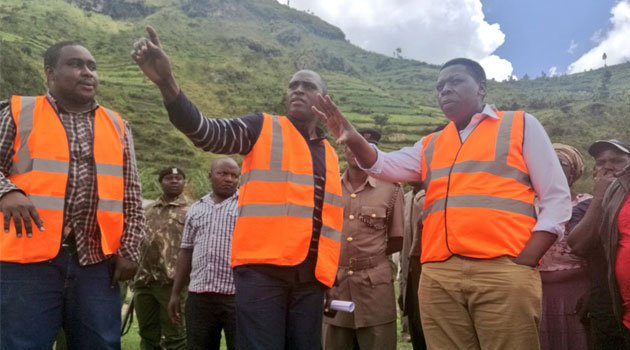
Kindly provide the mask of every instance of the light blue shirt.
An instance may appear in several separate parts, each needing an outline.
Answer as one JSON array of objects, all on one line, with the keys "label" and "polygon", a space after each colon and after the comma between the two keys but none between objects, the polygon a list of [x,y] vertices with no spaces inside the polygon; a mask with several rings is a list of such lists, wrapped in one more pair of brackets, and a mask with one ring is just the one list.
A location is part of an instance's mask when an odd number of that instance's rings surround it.
[{"label": "light blue shirt", "polygon": [[[533,231],[544,231],[563,236],[565,223],[571,218],[572,210],[570,192],[566,178],[548,136],[539,121],[530,114],[525,113],[524,120],[525,126],[523,150],[523,155],[530,177],[532,185],[538,199],[538,219]],[[394,152],[386,153],[373,146],[377,152],[377,161],[369,168],[363,168],[372,176],[378,179],[390,182],[400,182],[421,181],[421,155],[423,151],[422,143],[424,138],[411,147],[406,147]],[[484,117],[499,119],[494,106],[486,104],[482,112],[473,116],[469,124],[459,132],[462,142],[467,138]]]}]

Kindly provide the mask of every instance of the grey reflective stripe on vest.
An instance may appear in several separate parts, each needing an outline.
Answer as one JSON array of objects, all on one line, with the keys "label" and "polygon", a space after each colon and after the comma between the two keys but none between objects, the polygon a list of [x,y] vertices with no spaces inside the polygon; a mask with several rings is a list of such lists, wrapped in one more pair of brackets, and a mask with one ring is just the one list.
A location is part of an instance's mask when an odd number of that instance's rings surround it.
[{"label": "grey reflective stripe on vest", "polygon": [[[278,116],[275,115],[271,116],[272,122],[272,141],[270,159],[270,166],[269,170],[282,170],[283,148],[283,141],[282,128],[280,124]],[[274,136],[279,135],[279,138]]]},{"label": "grey reflective stripe on vest", "polygon": [[41,195],[29,195],[28,197],[36,208],[39,209],[59,210],[64,211],[64,197],[45,196]]},{"label": "grey reflective stripe on vest", "polygon": [[[468,173],[483,172],[501,177],[513,179],[527,186],[531,187],[531,183],[529,175],[518,169],[507,165],[508,164],[492,161],[480,161],[471,160],[467,161],[461,162],[452,166],[452,173]],[[435,178],[448,177],[451,167],[446,167],[444,168],[434,169],[430,172]]]},{"label": "grey reflective stripe on vest", "polygon": [[433,175],[432,173],[433,171],[430,166],[431,164],[434,152],[436,138],[441,134],[441,130],[433,134],[433,137],[429,141],[428,145],[424,151],[425,159],[425,163],[426,164],[422,165],[427,167],[426,175],[424,181],[425,187],[423,188],[428,188],[428,184],[429,184]]},{"label": "grey reflective stripe on vest", "polygon": [[69,166],[68,162],[50,159],[46,159],[38,158],[30,159],[30,153],[27,159],[18,158],[20,159],[18,161],[13,163],[11,170],[11,175],[22,174],[26,173],[33,170],[38,171],[43,171],[55,173],[60,173],[67,174],[69,170]]},{"label": "grey reflective stripe on vest", "polygon": [[97,210],[102,211],[114,212],[121,213],[123,212],[123,201],[119,200],[105,199],[100,199],[99,197],[97,208]]},{"label": "grey reflective stripe on vest", "polygon": [[507,164],[507,160],[510,148],[510,143],[511,133],[515,112],[513,111],[507,111],[502,118],[497,135],[496,145],[495,152],[495,162],[502,164]]},{"label": "grey reflective stripe on vest", "polygon": [[115,127],[120,140],[121,144],[122,145],[124,141],[123,139],[123,135],[119,121],[116,117],[114,112],[104,107],[100,106],[104,110],[106,114],[110,119],[112,123]]},{"label": "grey reflective stripe on vest", "polygon": [[335,241],[339,242],[341,239],[341,231],[337,230],[334,229],[326,225],[322,225],[321,230],[321,235]]},{"label": "grey reflective stripe on vest", "polygon": [[[520,214],[534,218],[536,217],[534,205],[521,201],[510,198],[497,197],[482,195],[456,195],[452,196],[448,196],[448,208],[477,208],[492,209],[510,212]],[[446,202],[446,198],[441,198],[436,200],[423,210],[422,216],[424,220],[430,213],[442,211],[445,209]]]},{"label": "grey reflective stripe on vest", "polygon": [[495,148],[495,159],[491,161],[479,161],[473,160],[461,162],[448,167],[433,169],[430,166],[434,151],[434,141],[439,134],[437,133],[432,138],[424,152],[425,158],[425,162],[428,167],[424,182],[426,189],[429,186],[431,179],[446,177],[451,173],[467,173],[484,172],[502,177],[513,179],[527,186],[531,186],[531,181],[529,175],[521,170],[508,165],[507,160],[510,148],[510,140],[515,111],[510,111],[505,113],[501,119],[497,136]]},{"label": "grey reflective stripe on vest", "polygon": [[[18,118],[18,125],[17,132],[20,142],[20,146],[16,153],[19,162],[14,162],[11,170],[11,174],[20,174],[33,167],[30,151],[28,147],[28,140],[32,131],[34,118],[35,97],[29,96],[21,96],[20,111]],[[21,170],[25,170],[25,171],[21,172]]]},{"label": "grey reflective stripe on vest", "polygon": [[312,175],[302,174],[296,174],[289,171],[281,170],[276,170],[252,169],[244,174],[241,179],[241,186],[250,181],[280,182],[289,182],[301,185],[314,186],[314,181]]},{"label": "grey reflective stripe on vest", "polygon": [[329,192],[325,192],[324,197],[324,202],[331,205],[339,207],[343,207],[343,201],[341,196]]},{"label": "grey reflective stripe on vest", "polygon": [[104,163],[96,163],[96,168],[98,176],[99,175],[106,175],[118,177],[123,177],[123,167],[119,165],[116,165]]},{"label": "grey reflective stripe on vest", "polygon": [[239,207],[239,217],[269,217],[288,216],[306,218],[311,219],[313,216],[313,207],[305,206],[300,205],[287,203],[288,204],[244,204]]}]

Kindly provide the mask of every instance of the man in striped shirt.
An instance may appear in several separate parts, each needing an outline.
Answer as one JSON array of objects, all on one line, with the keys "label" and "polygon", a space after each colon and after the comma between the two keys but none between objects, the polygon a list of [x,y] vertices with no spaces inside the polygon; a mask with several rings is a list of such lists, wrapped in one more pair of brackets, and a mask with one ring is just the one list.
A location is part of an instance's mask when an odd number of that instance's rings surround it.
[{"label": "man in striped shirt", "polygon": [[220,349],[221,329],[225,331],[227,347],[231,350],[237,348],[235,306],[234,298],[235,290],[232,269],[230,265],[231,239],[237,215],[238,184],[240,172],[238,165],[232,158],[217,158],[212,164],[209,176],[213,191],[192,205],[187,213],[181,247],[178,256],[173,288],[168,307],[169,314],[174,323],[179,323],[181,319],[180,300],[181,292],[186,282],[190,278],[185,309],[185,316],[187,328],[187,341],[189,349]]},{"label": "man in striped shirt", "polygon": [[[277,247],[265,241],[250,263],[238,264],[234,269],[236,292],[235,296],[238,320],[239,346],[243,349],[283,349],[320,350],[325,293],[327,286],[316,277],[316,268],[321,260],[327,261],[327,274],[333,267],[335,274],[338,254],[328,247],[334,246],[334,235],[325,236],[329,231],[322,229],[324,221],[342,218],[337,213],[324,215],[324,196],[329,192],[325,187],[341,187],[336,161],[336,155],[331,155],[325,132],[317,126],[317,120],[311,109],[319,93],[326,95],[326,84],[318,73],[307,70],[301,70],[294,74],[289,83],[286,92],[287,122],[285,132],[300,147],[279,155],[290,154],[296,158],[303,157],[305,162],[313,165],[308,174],[308,184],[297,191],[284,191],[285,204],[291,196],[294,201],[297,193],[313,192],[313,199],[303,199],[304,204],[301,209],[308,208],[309,229],[310,237],[306,239],[285,240],[291,242],[289,252],[282,256],[274,252],[264,256],[262,250],[272,251]],[[264,120],[270,120],[261,113],[249,115],[234,119],[206,118],[180,89],[173,75],[168,57],[161,47],[156,32],[150,27],[146,27],[151,40],[143,38],[136,43],[132,56],[147,77],[157,85],[161,93],[172,124],[191,139],[196,146],[212,153],[250,155],[259,143],[260,139],[267,140],[271,127],[263,132]],[[288,224],[280,222],[283,232],[271,232],[263,225],[251,235],[259,240],[265,233],[271,238],[288,237]],[[286,256],[298,251],[296,247],[307,248],[302,261],[294,264],[297,255]],[[273,210],[269,216],[261,216],[277,223],[278,217],[297,218],[289,215],[274,216]],[[322,245],[326,245],[329,254],[320,255]],[[284,137],[280,131],[274,139],[283,141]],[[328,210],[340,207],[329,203]],[[304,224],[298,232],[304,237]],[[274,263],[282,259],[292,263]],[[243,199],[245,193],[253,193],[241,190]],[[274,173],[265,169],[267,175]],[[257,181],[248,181],[247,186]],[[273,264],[266,262],[275,259]],[[293,167],[298,162],[292,161]]]}]

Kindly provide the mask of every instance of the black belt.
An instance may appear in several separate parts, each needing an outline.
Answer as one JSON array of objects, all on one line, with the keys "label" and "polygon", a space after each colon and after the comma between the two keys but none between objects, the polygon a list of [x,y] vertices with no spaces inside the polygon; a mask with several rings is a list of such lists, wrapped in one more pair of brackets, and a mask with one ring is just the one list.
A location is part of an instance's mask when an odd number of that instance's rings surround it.
[{"label": "black belt", "polygon": [[382,255],[380,256],[376,256],[364,258],[352,258],[348,259],[348,265],[345,266],[341,265],[338,267],[345,269],[356,271],[362,270],[378,266],[380,264],[388,260],[387,256]]},{"label": "black belt", "polygon": [[77,253],[76,242],[76,241],[75,237],[73,233],[70,233],[63,241],[61,245],[61,248],[65,250],[69,255],[73,255]]}]

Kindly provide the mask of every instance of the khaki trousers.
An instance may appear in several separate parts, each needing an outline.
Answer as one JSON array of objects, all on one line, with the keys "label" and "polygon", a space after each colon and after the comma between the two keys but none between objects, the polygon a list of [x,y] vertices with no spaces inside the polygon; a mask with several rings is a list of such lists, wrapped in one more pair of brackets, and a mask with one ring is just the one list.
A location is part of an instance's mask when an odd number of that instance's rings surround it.
[{"label": "khaki trousers", "polygon": [[491,259],[473,259],[454,256],[447,261],[427,263],[423,264],[419,290],[420,309],[422,325],[428,349],[445,350],[449,349],[518,350],[532,350],[539,349],[538,327],[541,315],[541,281],[539,273],[535,268],[516,264],[508,256]]},{"label": "khaki trousers", "polygon": [[395,350],[397,345],[396,322],[386,323],[386,324],[355,329],[336,326],[324,323],[323,332],[323,350],[349,350],[356,349],[356,344],[360,350]]}]

